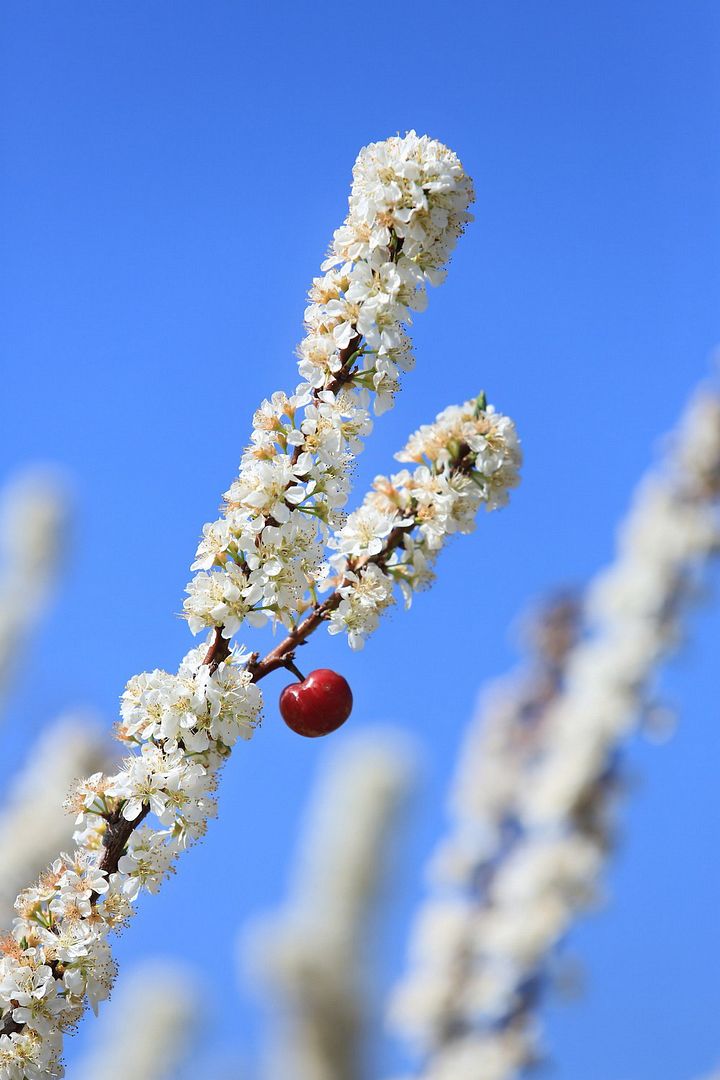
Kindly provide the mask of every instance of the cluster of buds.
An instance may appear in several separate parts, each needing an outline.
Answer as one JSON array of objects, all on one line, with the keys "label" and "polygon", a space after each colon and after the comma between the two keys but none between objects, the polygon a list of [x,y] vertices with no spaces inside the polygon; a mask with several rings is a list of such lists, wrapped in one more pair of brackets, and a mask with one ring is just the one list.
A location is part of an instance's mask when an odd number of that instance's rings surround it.
[{"label": "cluster of buds", "polygon": [[[216,775],[237,740],[251,736],[263,709],[259,681],[275,669],[292,666],[294,651],[320,624],[333,627],[354,590],[368,597],[374,583],[423,581],[442,534],[469,530],[475,510],[503,504],[505,489],[515,483],[519,456],[513,425],[481,401],[440,415],[431,437],[418,433],[409,453],[426,444],[425,464],[395,480],[398,507],[386,516],[397,522],[375,554],[354,555],[342,538],[351,464],[371,426],[369,404],[379,412],[391,402],[400,370],[411,366],[406,326],[425,300],[425,284],[438,284],[456,239],[467,221],[472,187],[455,155],[437,142],[411,134],[367,147],[356,163],[349,214],[311,291],[306,337],[300,348],[301,383],[293,395],[276,394],[255,413],[253,437],[227,495],[224,516],[204,528],[184,609],[192,633],[210,630],[209,640],[188,654],[175,674],[156,671],[131,679],[123,696],[119,738],[131,751],[114,777],[95,774],[79,785],[70,803],[77,816],[76,849],[59,857],[36,885],[18,896],[14,928],[0,946],[0,1080],[38,1080],[61,1075],[60,1053],[63,1033],[108,994],[114,971],[107,938],[126,922],[141,891],[156,892],[182,850],[202,835],[215,809]],[[229,644],[241,624],[259,625],[269,620],[288,629],[287,637],[264,659]],[[321,604],[317,590],[331,576],[324,550],[330,540],[344,561],[338,586]],[[430,523],[433,490],[438,499],[437,521]]]},{"label": "cluster of buds", "polygon": [[720,552],[720,393],[704,389],[689,404],[663,467],[642,483],[619,536],[616,561],[589,588],[584,607],[587,632],[576,640],[566,632],[554,636],[563,661],[551,679],[535,673],[529,697],[524,682],[510,681],[489,697],[482,724],[473,727],[458,774],[453,801],[453,828],[432,862],[435,890],[424,906],[415,927],[412,964],[392,1003],[393,1025],[425,1053],[422,1075],[430,1080],[482,1076],[490,1080],[509,1080],[537,1057],[535,1010],[550,973],[553,951],[579,913],[598,900],[601,875],[612,841],[615,803],[618,795],[618,744],[653,708],[653,676],[659,663],[681,639],[681,627],[709,559]]}]

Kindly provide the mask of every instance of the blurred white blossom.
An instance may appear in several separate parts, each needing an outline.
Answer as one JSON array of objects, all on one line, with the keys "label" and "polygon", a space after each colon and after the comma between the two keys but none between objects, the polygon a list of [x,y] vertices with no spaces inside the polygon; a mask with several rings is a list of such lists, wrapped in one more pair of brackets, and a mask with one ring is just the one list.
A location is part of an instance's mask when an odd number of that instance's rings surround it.
[{"label": "blurred white blossom", "polygon": [[172,1080],[176,1069],[186,1061],[197,1033],[202,1013],[201,994],[195,973],[174,961],[151,960],[141,963],[126,973],[119,982],[112,1006],[103,1016],[94,1034],[91,1051],[72,1068],[73,1080]]},{"label": "blurred white blossom", "polygon": [[622,739],[654,708],[653,677],[660,661],[682,641],[683,625],[709,561],[720,550],[720,393],[708,387],[695,395],[670,443],[664,464],[641,483],[618,536],[616,560],[589,587],[585,607],[587,633],[575,643],[568,638],[555,676],[530,679],[530,695],[523,680],[512,679],[491,692],[465,743],[453,792],[451,830],[432,860],[433,891],[421,910],[413,933],[410,968],[391,1003],[391,1021],[425,1054],[421,1075],[433,1079],[514,1078],[538,1053],[534,1016],[538,999],[551,974],[548,959],[578,913],[599,900],[600,877],[612,840],[613,809],[617,793],[617,751]]},{"label": "blurred white blossom", "polygon": [[0,496],[0,708],[5,697],[18,660],[27,647],[29,636],[42,616],[51,597],[64,551],[69,517],[69,496],[67,484],[59,471],[37,466],[19,471],[6,484]]},{"label": "blurred white blossom", "polygon": [[270,1080],[357,1080],[361,1075],[363,1053],[361,1043],[366,1018],[365,983],[371,917],[388,851],[395,834],[396,815],[409,786],[413,764],[406,742],[383,730],[354,737],[328,758],[305,816],[288,897],[283,909],[259,922],[244,937],[250,965],[269,990],[275,1022],[266,1068]]}]

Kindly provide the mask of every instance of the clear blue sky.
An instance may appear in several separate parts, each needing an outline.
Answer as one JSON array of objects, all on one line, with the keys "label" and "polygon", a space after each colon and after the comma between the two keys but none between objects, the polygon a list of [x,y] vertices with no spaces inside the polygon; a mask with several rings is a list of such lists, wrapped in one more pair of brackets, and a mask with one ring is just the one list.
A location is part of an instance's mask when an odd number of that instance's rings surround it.
[{"label": "clear blue sky", "polygon": [[[9,0],[0,13],[2,172],[2,474],[29,460],[58,460],[75,476],[79,517],[70,574],[15,705],[16,736],[4,750],[8,769],[49,714],[73,702],[92,702],[113,718],[123,683],[135,671],[176,664],[190,637],[177,613],[197,536],[234,472],[256,402],[277,388],[292,386],[306,288],[344,211],[353,159],[362,144],[415,126],[455,148],[478,185],[477,220],[460,244],[446,286],[436,292],[414,331],[418,363],[394,412],[382,419],[361,463],[359,483],[381,470],[412,427],[480,389],[517,420],[527,453],[524,482],[511,507],[446,552],[437,588],[387,622],[360,656],[324,636],[309,646],[308,665],[339,667],[357,691],[354,726],[388,719],[414,731],[428,750],[422,796],[415,805],[384,928],[381,975],[386,984],[405,953],[404,925],[420,894],[421,860],[441,826],[439,810],[459,734],[481,682],[513,661],[506,627],[528,598],[557,583],[585,581],[612,553],[612,531],[634,483],[719,341],[720,13],[715,2],[546,2],[279,4]],[[588,990],[581,1003],[551,1008],[548,1040],[559,1080],[690,1080],[720,1060],[720,871],[718,867],[718,616],[710,609],[694,622],[688,647],[667,678],[668,694],[683,705],[680,732],[663,750],[637,745],[630,753],[638,781],[627,808],[621,853],[610,878],[611,906],[575,933],[572,944],[587,969]],[[268,687],[267,724],[249,747],[240,747],[224,778],[220,821],[119,943],[123,964],[164,942],[224,987],[210,1030],[219,1043],[255,1045],[253,999],[237,990],[229,942],[207,943],[208,911],[220,898],[239,923],[280,898],[288,849],[323,745],[294,738],[277,720],[273,699],[282,679]],[[378,1042],[378,1077],[399,1062],[392,1046]]]}]

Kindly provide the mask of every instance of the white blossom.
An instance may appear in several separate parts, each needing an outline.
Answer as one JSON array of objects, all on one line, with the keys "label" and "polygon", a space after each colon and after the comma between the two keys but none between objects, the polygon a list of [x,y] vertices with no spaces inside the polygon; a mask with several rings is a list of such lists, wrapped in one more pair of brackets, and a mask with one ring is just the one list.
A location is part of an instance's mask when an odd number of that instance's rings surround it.
[{"label": "white blossom", "polygon": [[[477,513],[483,505],[488,511],[505,504],[509,490],[519,483],[520,446],[513,422],[487,405],[482,394],[478,399],[445,409],[433,424],[424,426],[412,436],[406,448],[397,455],[400,460],[418,462],[415,468],[387,477],[378,475],[363,503],[328,542],[338,553],[330,558],[323,588],[334,587],[339,601],[330,614],[329,633],[346,632],[352,648],[361,648],[367,636],[377,627],[381,612],[394,601],[394,586],[400,589],[408,606],[414,591],[424,588],[433,580],[433,563],[450,535],[469,532],[474,530]],[[373,561],[382,552],[382,567]]]}]

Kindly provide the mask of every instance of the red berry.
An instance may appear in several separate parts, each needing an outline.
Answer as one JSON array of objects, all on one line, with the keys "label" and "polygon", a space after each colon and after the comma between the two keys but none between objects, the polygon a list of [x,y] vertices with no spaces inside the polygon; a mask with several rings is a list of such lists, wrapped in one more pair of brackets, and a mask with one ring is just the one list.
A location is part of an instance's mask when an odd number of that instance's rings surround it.
[{"label": "red berry", "polygon": [[306,737],[317,737],[325,735],[339,728],[348,718],[352,710],[353,698],[349,684],[342,676],[329,669],[318,669],[311,672],[304,680],[293,683],[284,688],[280,696],[280,712],[286,724],[295,732]]}]

